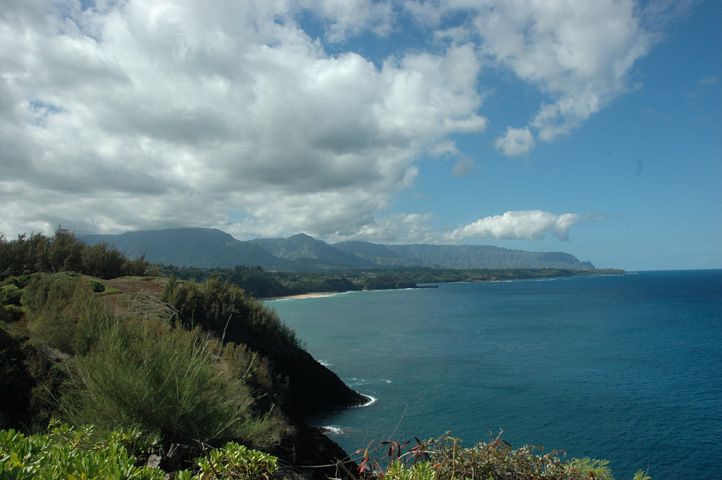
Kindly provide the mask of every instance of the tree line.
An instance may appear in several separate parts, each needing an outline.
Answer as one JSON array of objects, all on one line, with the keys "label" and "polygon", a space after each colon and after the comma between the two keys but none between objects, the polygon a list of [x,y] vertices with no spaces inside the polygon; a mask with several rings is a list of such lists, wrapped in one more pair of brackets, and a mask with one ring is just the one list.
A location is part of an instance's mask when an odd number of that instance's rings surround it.
[{"label": "tree line", "polygon": [[22,234],[15,240],[9,240],[0,233],[0,280],[12,276],[18,276],[27,273],[72,271],[105,279],[128,275],[144,275],[150,266],[144,255],[136,259],[130,259],[123,253],[104,242],[91,246],[76,237],[74,233],[59,226],[52,238],[39,233]]}]

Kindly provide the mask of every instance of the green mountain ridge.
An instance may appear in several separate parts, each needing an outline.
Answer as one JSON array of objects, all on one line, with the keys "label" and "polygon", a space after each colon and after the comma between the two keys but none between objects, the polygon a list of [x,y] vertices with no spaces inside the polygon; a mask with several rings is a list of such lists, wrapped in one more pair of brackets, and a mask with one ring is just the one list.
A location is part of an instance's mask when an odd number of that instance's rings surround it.
[{"label": "green mountain ridge", "polygon": [[564,252],[533,252],[480,245],[385,245],[359,241],[348,241],[331,244],[304,234],[299,234],[286,238],[260,239],[241,241],[220,230],[204,228],[178,228],[161,230],[128,232],[117,235],[85,235],[82,239],[90,245],[105,242],[131,256],[145,255],[150,262],[192,267],[232,267],[238,265],[261,265],[265,270],[288,271],[324,271],[384,268],[502,269],[507,268],[530,268],[595,269],[594,265],[588,261],[582,262],[572,255]]}]

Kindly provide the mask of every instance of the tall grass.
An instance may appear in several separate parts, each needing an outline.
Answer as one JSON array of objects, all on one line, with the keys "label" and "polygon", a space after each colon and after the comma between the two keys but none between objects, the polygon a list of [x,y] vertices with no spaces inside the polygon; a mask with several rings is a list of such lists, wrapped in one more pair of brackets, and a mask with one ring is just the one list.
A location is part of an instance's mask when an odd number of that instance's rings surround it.
[{"label": "tall grass", "polygon": [[70,370],[70,384],[61,399],[61,409],[65,417],[76,425],[93,424],[105,429],[123,427],[136,427],[148,432],[158,433],[165,442],[198,442],[218,444],[231,439],[240,439],[250,445],[262,444],[270,434],[271,422],[253,415],[250,407],[253,402],[252,392],[237,378],[230,378],[219,365],[220,345],[198,330],[173,329],[165,322],[151,319],[122,321],[106,320],[107,327],[88,354],[77,356]]}]

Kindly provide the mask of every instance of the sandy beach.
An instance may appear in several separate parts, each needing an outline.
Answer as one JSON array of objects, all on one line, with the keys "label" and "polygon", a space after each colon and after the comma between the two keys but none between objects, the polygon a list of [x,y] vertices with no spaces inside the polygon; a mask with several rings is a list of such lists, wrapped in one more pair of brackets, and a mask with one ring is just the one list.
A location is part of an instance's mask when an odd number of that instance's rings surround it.
[{"label": "sandy beach", "polygon": [[342,292],[312,292],[303,294],[296,295],[275,297],[260,298],[259,301],[274,301],[278,300],[299,299],[317,297],[328,296],[337,294]]}]

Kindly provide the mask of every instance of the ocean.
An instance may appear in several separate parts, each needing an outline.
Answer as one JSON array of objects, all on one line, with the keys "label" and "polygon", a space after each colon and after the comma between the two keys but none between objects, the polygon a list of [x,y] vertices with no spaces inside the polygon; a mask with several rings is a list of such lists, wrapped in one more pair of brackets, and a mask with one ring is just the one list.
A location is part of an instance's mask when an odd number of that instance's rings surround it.
[{"label": "ocean", "polygon": [[310,424],[332,428],[329,436],[349,453],[389,439],[401,441],[441,436],[448,432],[467,446],[501,436],[515,448],[528,444],[566,451],[567,458],[589,457],[607,460],[616,479],[631,479],[636,469],[648,470],[652,479],[719,479],[722,456],[722,270],[636,272],[612,276],[594,276],[487,283],[438,284],[438,288],[347,293],[325,297],[267,302],[307,345],[307,350],[354,389],[375,399],[370,405],[329,412],[309,418]]}]

